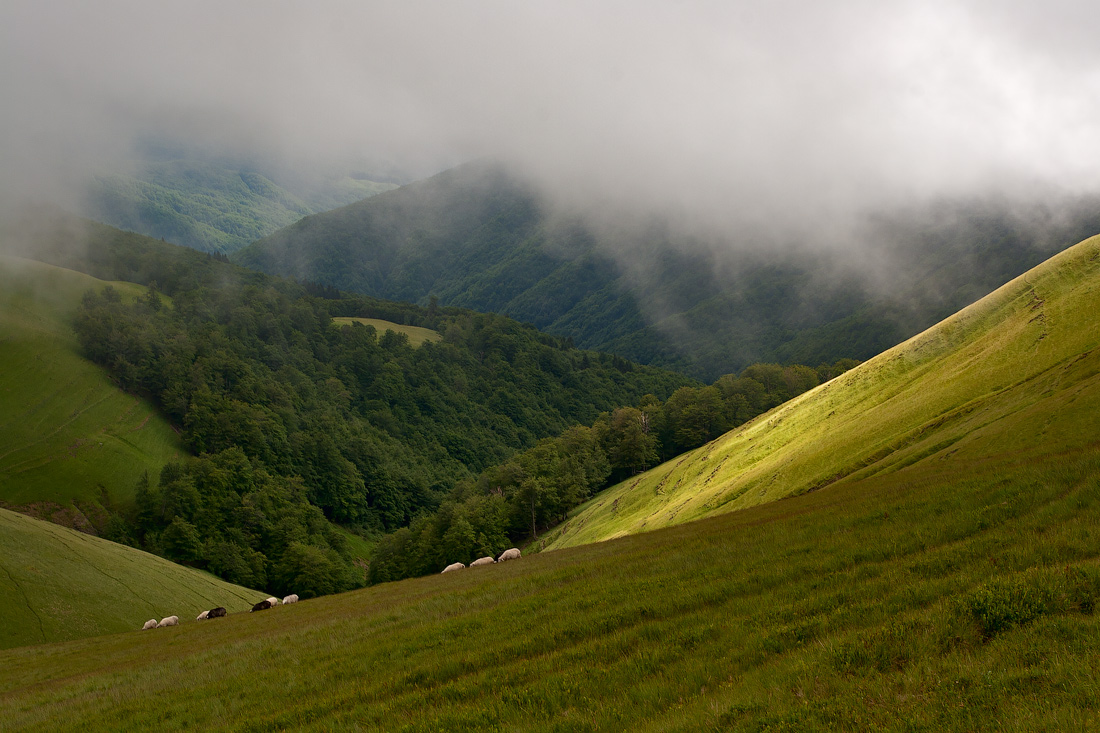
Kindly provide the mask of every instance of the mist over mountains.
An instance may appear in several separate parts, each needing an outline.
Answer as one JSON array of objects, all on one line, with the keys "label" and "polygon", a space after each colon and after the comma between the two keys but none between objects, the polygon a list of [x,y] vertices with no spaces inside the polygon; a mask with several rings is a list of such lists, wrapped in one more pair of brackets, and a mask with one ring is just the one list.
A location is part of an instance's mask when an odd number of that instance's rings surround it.
[{"label": "mist over mountains", "polygon": [[503,160],[535,184],[550,201],[600,216],[611,230],[642,216],[663,219],[686,234],[736,233],[735,247],[771,250],[808,240],[864,258],[876,242],[858,236],[861,217],[898,206],[997,195],[1020,200],[1096,191],[1098,53],[1087,30],[1096,27],[1096,8],[1069,0],[1044,4],[981,1],[881,3],[853,0],[824,6],[787,0],[773,3],[580,3],[366,4],[332,1],[310,8],[254,2],[226,5],[205,0],[174,8],[116,0],[89,6],[76,2],[38,3],[19,0],[1,8],[0,81],[0,184],[6,204],[34,196],[71,204],[90,174],[115,169],[151,136],[231,156],[270,158],[294,169],[373,161],[372,171],[399,170],[410,181],[481,157]]},{"label": "mist over mountains", "polygon": [[299,221],[239,252],[240,264],[378,297],[428,304],[435,297],[441,304],[502,313],[571,339],[579,346],[612,352],[642,362],[676,368],[708,381],[760,361],[815,364],[843,358],[869,358],[990,292],[1004,282],[1100,228],[1100,205],[1093,199],[1062,200],[1050,205],[991,198],[959,199],[887,211],[862,223],[859,238],[873,243],[857,261],[847,252],[807,241],[772,250],[744,246],[737,231],[723,237],[686,234],[669,220],[652,215],[609,228],[604,219],[555,206],[536,186],[499,165],[479,161],[376,197]]},{"label": "mist over mountains", "polygon": [[89,183],[81,213],[107,224],[205,251],[232,252],[306,215],[345,205],[393,188],[396,184],[372,180],[362,174],[329,171],[311,176],[302,172],[266,169],[260,164],[222,159],[205,160],[187,151],[180,157],[144,159],[122,170],[95,176]]}]

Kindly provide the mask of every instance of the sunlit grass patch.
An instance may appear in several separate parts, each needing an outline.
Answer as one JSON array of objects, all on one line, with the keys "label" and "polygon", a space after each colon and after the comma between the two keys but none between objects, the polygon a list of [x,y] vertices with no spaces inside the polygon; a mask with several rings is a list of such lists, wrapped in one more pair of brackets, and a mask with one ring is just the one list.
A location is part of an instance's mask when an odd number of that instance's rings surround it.
[{"label": "sunlit grass patch", "polygon": [[410,344],[415,347],[427,342],[434,342],[442,339],[442,335],[436,331],[426,328],[399,324],[380,319],[356,317],[333,317],[333,323],[342,326],[349,326],[355,323],[372,326],[381,334],[390,331],[407,336]]}]

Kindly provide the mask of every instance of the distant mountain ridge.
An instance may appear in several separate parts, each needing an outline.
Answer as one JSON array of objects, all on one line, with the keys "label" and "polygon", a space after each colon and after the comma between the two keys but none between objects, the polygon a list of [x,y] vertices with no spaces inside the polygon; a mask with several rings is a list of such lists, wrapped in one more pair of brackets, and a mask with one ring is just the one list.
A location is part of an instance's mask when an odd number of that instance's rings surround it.
[{"label": "distant mountain ridge", "polygon": [[1005,202],[946,203],[879,222],[876,229],[892,269],[890,286],[875,290],[823,253],[788,256],[740,254],[723,259],[676,236],[657,223],[616,240],[576,220],[552,214],[533,188],[498,166],[476,162],[339,209],[307,217],[237,252],[234,260],[249,267],[384,298],[428,304],[433,296],[439,303],[501,313],[573,340],[577,346],[611,352],[639,362],[674,368],[708,381],[757,361],[814,364],[845,358],[867,359],[981,297],[1061,249],[1100,230],[1100,206],[1091,201],[1077,202],[1061,220],[1041,205],[1023,213]]},{"label": "distant mountain ridge", "polygon": [[97,176],[89,187],[84,207],[87,216],[113,226],[209,252],[232,252],[306,215],[348,204],[393,188],[394,184],[344,176],[330,178],[318,184],[306,186],[240,164],[186,159],[145,161],[133,172]]}]

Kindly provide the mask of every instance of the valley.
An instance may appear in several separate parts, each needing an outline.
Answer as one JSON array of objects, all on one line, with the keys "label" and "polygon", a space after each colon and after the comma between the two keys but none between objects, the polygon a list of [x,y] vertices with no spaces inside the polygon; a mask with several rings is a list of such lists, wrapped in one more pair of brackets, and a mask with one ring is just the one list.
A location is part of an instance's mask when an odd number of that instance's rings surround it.
[{"label": "valley", "polygon": [[[1093,611],[1100,596],[1100,489],[1096,415],[1100,413],[1100,369],[1094,320],[1100,281],[1100,239],[1071,248],[921,335],[795,398],[707,445],[601,493],[522,560],[329,595],[257,615],[235,614],[215,625],[188,623],[152,634],[135,631],[0,653],[0,712],[17,728],[192,726],[392,729],[396,720],[409,729],[509,727],[513,729],[643,727],[655,730],[897,728],[967,730],[993,723],[1007,730],[1090,727],[1094,722],[1091,650],[1100,637]],[[272,664],[304,673],[255,675]],[[218,675],[191,673],[198,665],[217,667]],[[745,444],[766,443],[758,459]],[[175,690],[169,699],[154,693],[166,684]]]},{"label": "valley", "polygon": [[[868,359],[935,324],[1063,249],[1100,230],[1094,201],[1087,199],[1054,204],[1015,205],[995,199],[956,200],[874,213],[844,247],[832,248],[809,237],[800,247],[763,247],[732,232],[716,240],[677,231],[666,222],[642,217],[610,227],[596,215],[581,216],[555,205],[509,168],[483,161],[464,165],[348,206],[304,218],[236,252],[234,261],[249,267],[377,297],[426,304],[435,296],[440,304],[505,314],[586,348],[613,353],[633,361],[670,368],[708,382],[757,362],[818,364],[843,358]],[[847,250],[874,252],[873,260],[889,263],[884,269],[861,262]]]},{"label": "valley", "polygon": [[1037,3],[710,2],[640,3],[159,3],[5,0],[0,10],[0,398],[0,731],[38,731],[743,732],[1037,733],[1100,730],[1100,171],[1099,5],[1066,0]]}]

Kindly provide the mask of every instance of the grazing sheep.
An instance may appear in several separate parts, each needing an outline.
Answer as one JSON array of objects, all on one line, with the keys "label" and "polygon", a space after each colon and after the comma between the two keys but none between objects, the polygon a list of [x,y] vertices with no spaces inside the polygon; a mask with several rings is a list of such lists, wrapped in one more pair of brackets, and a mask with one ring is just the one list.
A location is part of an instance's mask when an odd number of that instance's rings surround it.
[{"label": "grazing sheep", "polygon": [[197,620],[203,620],[207,619],[210,612],[208,611],[204,611],[198,615],[196,619]]},{"label": "grazing sheep", "polygon": [[274,597],[268,597],[266,600],[270,603],[272,607],[279,605],[279,599],[278,599]]},{"label": "grazing sheep", "polygon": [[178,616],[174,615],[165,618],[161,620],[157,626],[160,627],[177,626],[179,622]]},{"label": "grazing sheep", "polygon": [[156,619],[150,619],[143,625],[142,630],[146,630],[153,629],[157,628],[158,624]]},{"label": "grazing sheep", "polygon": [[443,573],[455,570],[462,569],[466,567],[463,563],[459,562],[446,566],[442,572]]},{"label": "grazing sheep", "polygon": [[478,559],[472,562],[470,566],[479,566],[491,564],[495,564],[496,560],[494,558],[486,556]]},{"label": "grazing sheep", "polygon": [[284,605],[298,602],[299,598],[297,594],[291,594],[283,598],[282,602]]},{"label": "grazing sheep", "polygon": [[521,551],[517,548],[512,548],[507,550],[498,558],[498,562],[503,562],[507,560],[519,559],[521,556]]},{"label": "grazing sheep", "polygon": [[210,619],[216,618],[223,617],[227,616],[227,610],[223,607],[217,607],[209,611],[207,618]]},{"label": "grazing sheep", "polygon": [[270,609],[272,605],[269,600],[263,600],[253,606],[250,612],[260,611]]}]

